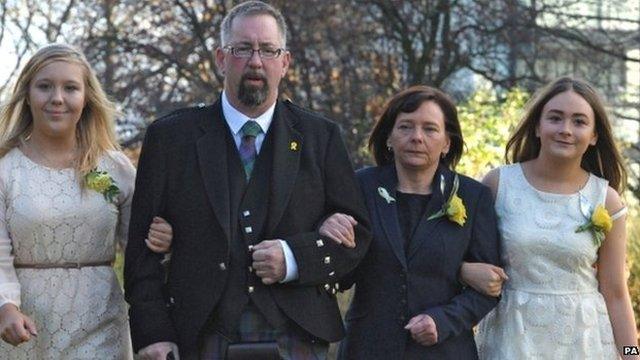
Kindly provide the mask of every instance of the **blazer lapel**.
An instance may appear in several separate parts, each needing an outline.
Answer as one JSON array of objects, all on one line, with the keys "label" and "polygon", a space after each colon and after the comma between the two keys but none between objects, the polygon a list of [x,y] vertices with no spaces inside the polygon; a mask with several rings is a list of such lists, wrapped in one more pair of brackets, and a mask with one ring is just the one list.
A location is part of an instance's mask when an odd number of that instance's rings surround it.
[{"label": "blazer lapel", "polygon": [[300,156],[300,152],[304,145],[302,136],[295,128],[296,118],[278,101],[274,114],[273,120],[270,127],[269,132],[273,131],[273,157],[272,170],[271,193],[267,225],[267,234],[271,234],[279,223],[289,202],[292,191],[297,178],[299,168]]},{"label": "blazer lapel", "polygon": [[[410,259],[424,243],[426,241],[433,238],[436,230],[441,221],[447,221],[446,216],[430,220],[426,220],[433,214],[441,210],[451,190],[452,178],[453,180],[452,172],[444,167],[439,166],[434,176],[432,188],[432,196],[428,204],[424,214],[421,218],[413,235],[410,241],[408,248],[407,258]],[[442,179],[444,178],[444,192],[443,194]]]},{"label": "blazer lapel", "polygon": [[394,165],[382,167],[378,175],[378,182],[379,186],[375,191],[374,197],[379,221],[394,253],[405,270],[407,267],[407,263],[404,248],[404,241],[398,220],[397,205],[395,201],[389,202],[378,193],[380,188],[384,188],[392,198],[396,199],[396,189],[398,181]]},{"label": "blazer lapel", "polygon": [[227,238],[230,239],[231,234],[228,168],[227,159],[227,143],[226,136],[230,131],[223,116],[221,102],[219,99],[213,106],[212,112],[207,112],[207,116],[202,120],[200,126],[204,133],[197,141],[197,150],[199,165],[205,188],[209,201],[218,220]]}]

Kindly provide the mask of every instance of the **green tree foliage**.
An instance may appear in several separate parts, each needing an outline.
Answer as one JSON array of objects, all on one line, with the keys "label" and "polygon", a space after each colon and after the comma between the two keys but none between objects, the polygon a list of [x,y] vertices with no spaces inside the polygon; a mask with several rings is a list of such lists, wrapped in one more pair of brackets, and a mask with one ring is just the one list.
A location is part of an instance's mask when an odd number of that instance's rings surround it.
[{"label": "green tree foliage", "polygon": [[458,105],[459,117],[466,146],[465,152],[456,170],[461,173],[479,179],[491,169],[504,163],[504,151],[506,142],[510,134],[519,120],[519,116],[529,96],[525,91],[516,88],[499,97],[494,91],[486,89],[477,90],[466,102]]}]

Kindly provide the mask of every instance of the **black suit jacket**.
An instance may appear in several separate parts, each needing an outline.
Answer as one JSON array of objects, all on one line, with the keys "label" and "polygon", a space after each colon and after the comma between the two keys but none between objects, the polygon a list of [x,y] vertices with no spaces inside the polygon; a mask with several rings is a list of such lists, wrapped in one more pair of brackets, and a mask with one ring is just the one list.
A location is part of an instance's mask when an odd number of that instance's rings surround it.
[{"label": "black suit jacket", "polygon": [[[174,341],[185,352],[195,351],[199,333],[219,300],[227,278],[230,248],[230,229],[238,224],[238,217],[230,211],[225,137],[229,131],[222,114],[221,100],[213,105],[180,110],[156,121],[148,127],[139,163],[125,263],[125,296],[130,305],[130,321],[134,351],[160,341]],[[269,133],[273,132],[274,155],[270,188],[263,190],[270,195],[268,214],[264,229],[265,239],[286,239],[298,263],[299,279],[290,283],[270,285],[270,293],[284,314],[312,336],[328,341],[336,341],[343,337],[344,331],[332,289],[339,278],[353,269],[364,255],[370,241],[369,225],[365,206],[337,125],[289,102],[278,101]],[[154,215],[161,215],[173,225],[172,256],[166,286],[164,280],[165,272],[159,263],[160,255],[150,252],[143,242]],[[323,219],[334,212],[343,212],[353,215],[359,223],[356,229],[357,248],[348,249],[318,235],[317,230]]]},{"label": "black suit jacket", "polygon": [[[347,335],[341,346],[340,353],[342,359],[476,359],[477,353],[471,328],[497,304],[497,299],[482,295],[471,288],[462,286],[457,279],[462,260],[497,264],[499,260],[497,223],[490,190],[476,181],[461,175],[458,193],[467,209],[467,221],[462,227],[444,217],[431,220],[426,219],[441,209],[451,190],[454,173],[443,167],[439,168],[434,179],[433,195],[409,245],[406,254],[395,202],[388,203],[379,193],[378,188],[383,187],[395,199],[397,180],[395,166],[362,169],[357,175],[362,187],[372,223],[374,239],[365,258],[345,285],[356,284],[354,299],[346,316]],[[435,320],[439,340],[434,346],[426,347],[415,342],[404,327],[412,317],[420,314],[428,314]],[[446,186],[444,196],[440,191],[440,175],[444,176]]]}]

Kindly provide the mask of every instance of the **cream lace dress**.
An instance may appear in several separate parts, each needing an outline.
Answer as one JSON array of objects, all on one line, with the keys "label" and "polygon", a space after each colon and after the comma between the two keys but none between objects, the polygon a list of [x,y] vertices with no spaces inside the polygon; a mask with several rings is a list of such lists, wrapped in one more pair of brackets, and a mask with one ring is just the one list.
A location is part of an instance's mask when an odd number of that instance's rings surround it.
[{"label": "cream lace dress", "polygon": [[[18,305],[22,312],[35,321],[38,336],[16,347],[0,340],[0,359],[131,359],[132,353],[125,303],[112,266],[89,266],[78,268],[55,268],[55,264],[68,263],[94,263],[114,260],[116,240],[124,246],[127,232],[131,198],[134,184],[135,170],[124,154],[112,151],[101,159],[98,169],[108,171],[122,192],[113,203],[107,202],[101,194],[89,189],[82,192],[73,169],[53,169],[34,163],[16,147],[0,159],[0,305],[9,302]],[[13,268],[17,264],[39,264],[52,268]]]},{"label": "cream lace dress", "polygon": [[590,232],[575,233],[576,228],[587,221],[584,208],[604,204],[608,182],[591,174],[581,192],[567,195],[542,192],[532,187],[525,178],[520,164],[503,166],[500,170],[499,186],[495,205],[502,239],[502,257],[509,280],[505,284],[501,300],[498,305],[480,324],[476,339],[481,359],[500,360],[529,359],[593,359],[601,360],[618,358],[606,305],[598,287],[596,269],[592,266],[597,260],[597,249]]}]

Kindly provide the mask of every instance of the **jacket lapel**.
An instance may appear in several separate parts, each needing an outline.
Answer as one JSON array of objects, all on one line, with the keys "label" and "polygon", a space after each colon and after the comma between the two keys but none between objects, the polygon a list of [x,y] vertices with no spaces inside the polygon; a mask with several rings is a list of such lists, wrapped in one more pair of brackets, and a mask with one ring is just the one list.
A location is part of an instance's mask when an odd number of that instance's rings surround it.
[{"label": "jacket lapel", "polygon": [[[407,258],[410,259],[424,243],[427,239],[432,239],[435,234],[439,224],[443,221],[448,221],[446,216],[430,220],[426,220],[431,216],[441,210],[451,190],[451,186],[453,177],[452,172],[445,167],[439,166],[434,176],[432,188],[432,196],[428,204],[424,214],[421,218],[413,235],[410,241],[408,248]],[[444,178],[444,192],[443,194],[442,180]]]},{"label": "jacket lapel", "polygon": [[197,141],[197,151],[200,170],[207,195],[212,208],[227,238],[230,239],[230,210],[227,153],[227,143],[226,139],[227,133],[231,134],[222,113],[221,101],[219,100],[212,107],[212,111],[208,112],[206,117],[201,120],[200,126],[204,133]]},{"label": "jacket lapel", "polygon": [[405,270],[407,267],[407,263],[404,248],[404,241],[398,220],[397,205],[395,201],[389,202],[378,193],[382,187],[392,198],[396,199],[396,190],[398,181],[394,166],[383,166],[378,174],[378,187],[373,195],[375,199],[375,203],[380,223],[394,253]]},{"label": "jacket lapel", "polygon": [[271,234],[279,223],[289,202],[298,174],[300,158],[300,154],[304,145],[302,135],[295,129],[296,119],[280,101],[277,102],[271,126],[269,132],[273,131],[273,158],[271,192],[267,226],[267,234]]}]

